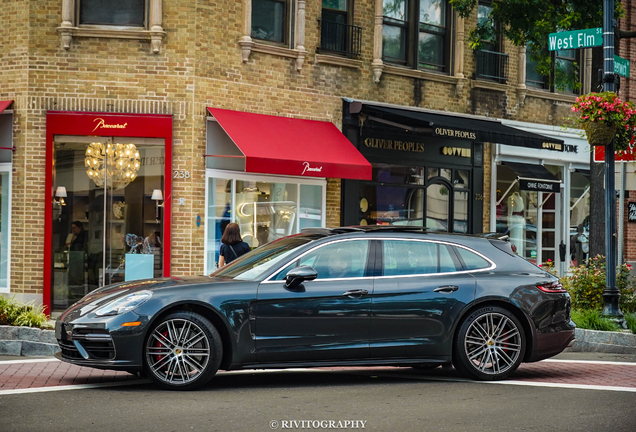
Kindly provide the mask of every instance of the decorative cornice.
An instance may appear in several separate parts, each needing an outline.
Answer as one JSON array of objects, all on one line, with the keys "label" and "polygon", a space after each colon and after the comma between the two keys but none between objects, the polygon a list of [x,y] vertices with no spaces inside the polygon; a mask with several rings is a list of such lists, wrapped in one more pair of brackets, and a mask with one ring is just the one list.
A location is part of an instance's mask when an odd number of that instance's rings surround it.
[{"label": "decorative cornice", "polygon": [[511,88],[508,84],[504,84],[498,83],[491,81],[480,80],[473,79],[471,82],[471,88],[477,88],[491,90],[499,91],[507,93]]},{"label": "decorative cornice", "polygon": [[315,54],[315,63],[319,65],[319,63],[332,65],[353,68],[358,69],[362,69],[364,63],[360,60],[356,60],[344,57],[335,56],[331,55],[319,54]]},{"label": "decorative cornice", "polygon": [[530,89],[526,89],[526,96],[531,97],[553,101],[555,103],[557,102],[574,103],[577,96],[575,95],[568,95],[556,93],[545,91]]},{"label": "decorative cornice", "polygon": [[253,42],[253,46],[251,47],[251,51],[274,55],[289,58],[298,58],[299,51],[292,49],[280,46],[264,44],[256,42]]},{"label": "decorative cornice", "polygon": [[461,78],[446,75],[438,74],[407,68],[394,66],[390,66],[385,64],[384,66],[383,73],[396,75],[420,79],[448,84],[456,85]]},{"label": "decorative cornice", "polygon": [[147,30],[114,29],[96,28],[72,27],[63,26],[57,28],[58,33],[62,36],[63,49],[70,49],[70,40],[74,37],[87,37],[100,38],[123,39],[150,40],[153,44],[152,52],[159,53],[161,45],[167,34],[165,31]]}]

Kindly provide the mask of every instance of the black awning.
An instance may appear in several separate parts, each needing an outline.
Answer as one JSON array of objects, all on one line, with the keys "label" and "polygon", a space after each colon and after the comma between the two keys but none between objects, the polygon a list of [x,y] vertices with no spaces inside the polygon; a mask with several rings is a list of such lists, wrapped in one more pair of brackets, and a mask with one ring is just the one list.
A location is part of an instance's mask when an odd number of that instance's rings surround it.
[{"label": "black awning", "polygon": [[588,169],[576,169],[575,171],[581,174],[589,181],[591,176],[590,170]]},{"label": "black awning", "polygon": [[504,125],[499,120],[478,119],[456,115],[445,115],[419,111],[406,110],[365,104],[363,109],[365,113],[382,115],[383,119],[398,123],[408,123],[431,128],[434,136],[453,138],[468,139],[476,141],[502,144],[537,149],[545,149],[557,151],[563,151],[565,141],[529,132],[516,128]]},{"label": "black awning", "polygon": [[542,165],[534,164],[510,162],[504,160],[503,164],[511,169],[516,175],[519,181],[520,187],[521,190],[536,191],[559,193],[561,180],[557,179],[549,170]]}]

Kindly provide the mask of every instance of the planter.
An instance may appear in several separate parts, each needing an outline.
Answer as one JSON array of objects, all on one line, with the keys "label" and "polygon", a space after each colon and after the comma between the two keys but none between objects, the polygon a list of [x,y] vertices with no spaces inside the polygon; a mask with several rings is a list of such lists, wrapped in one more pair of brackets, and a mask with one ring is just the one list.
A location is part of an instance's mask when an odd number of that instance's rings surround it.
[{"label": "planter", "polygon": [[588,122],[583,124],[583,128],[586,133],[588,142],[593,146],[605,146],[611,143],[611,141],[616,135],[617,126],[608,124],[603,122]]}]

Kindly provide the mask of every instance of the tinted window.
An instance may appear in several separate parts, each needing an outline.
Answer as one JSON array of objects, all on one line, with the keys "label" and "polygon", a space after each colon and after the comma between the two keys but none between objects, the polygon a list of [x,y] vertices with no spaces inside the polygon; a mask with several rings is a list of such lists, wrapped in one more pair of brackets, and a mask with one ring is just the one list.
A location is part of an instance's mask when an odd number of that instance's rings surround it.
[{"label": "tinted window", "polygon": [[233,261],[228,265],[223,267],[212,274],[214,276],[245,280],[257,280],[270,272],[277,266],[281,265],[286,262],[285,259],[300,247],[321,236],[303,235],[296,235],[273,241],[250,252]]},{"label": "tinted window", "polygon": [[443,244],[418,241],[397,241],[388,240],[383,242],[383,276],[389,276],[410,275],[452,272],[457,271],[448,246]]},{"label": "tinted window", "polygon": [[366,270],[369,242],[365,240],[355,240],[332,243],[316,248],[292,263],[274,278],[276,280],[282,280],[290,270],[298,266],[309,266],[315,269],[318,274],[318,279],[365,277]]},{"label": "tinted window", "polygon": [[466,249],[462,248],[455,248],[463,261],[465,265],[467,270],[473,270],[486,268],[490,267],[490,263],[486,260],[478,255]]},{"label": "tinted window", "polygon": [[81,0],[79,8],[79,18],[80,24],[109,25],[136,26],[144,26],[144,10],[145,0]]}]

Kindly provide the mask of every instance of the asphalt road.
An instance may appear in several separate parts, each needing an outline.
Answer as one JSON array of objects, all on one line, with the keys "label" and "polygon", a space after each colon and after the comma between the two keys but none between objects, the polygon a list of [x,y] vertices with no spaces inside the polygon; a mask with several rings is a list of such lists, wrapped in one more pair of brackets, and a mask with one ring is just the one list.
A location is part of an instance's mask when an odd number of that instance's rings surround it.
[{"label": "asphalt road", "polygon": [[[523,383],[497,384],[465,381],[452,370],[418,372],[408,368],[254,371],[221,373],[203,390],[192,392],[173,392],[159,390],[151,384],[140,382],[114,387],[83,388],[74,390],[0,394],[0,431],[252,431],[299,430],[444,431],[635,431],[636,424],[636,388],[616,387],[562,387],[539,369]],[[586,361],[623,362],[630,363],[620,368],[625,385],[636,377],[636,357],[628,356],[568,353],[557,356],[559,360],[576,360],[549,364],[570,369],[559,377],[571,375],[578,379],[609,368],[609,364],[591,364]],[[556,387],[545,387],[546,383]]]}]

